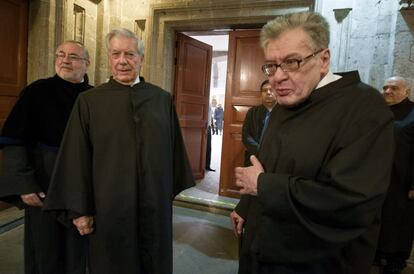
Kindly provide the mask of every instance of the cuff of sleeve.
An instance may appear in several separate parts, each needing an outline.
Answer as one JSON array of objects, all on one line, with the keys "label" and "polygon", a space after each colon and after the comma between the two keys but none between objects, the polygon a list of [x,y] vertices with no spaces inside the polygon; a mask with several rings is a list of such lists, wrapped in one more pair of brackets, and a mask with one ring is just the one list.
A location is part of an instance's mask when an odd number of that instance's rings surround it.
[{"label": "cuff of sleeve", "polygon": [[242,195],[240,200],[238,204],[236,206],[234,210],[239,216],[246,220],[247,219],[247,215],[249,204],[249,197],[246,195]]}]

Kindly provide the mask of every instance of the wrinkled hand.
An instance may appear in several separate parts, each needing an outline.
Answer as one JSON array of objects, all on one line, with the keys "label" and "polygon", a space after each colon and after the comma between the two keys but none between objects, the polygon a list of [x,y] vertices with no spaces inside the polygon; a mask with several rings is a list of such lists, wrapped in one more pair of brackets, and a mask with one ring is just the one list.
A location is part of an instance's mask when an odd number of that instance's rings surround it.
[{"label": "wrinkled hand", "polygon": [[73,219],[73,223],[76,227],[80,234],[81,235],[86,235],[92,233],[94,229],[93,230],[93,226],[94,220],[92,216],[83,216]]},{"label": "wrinkled hand", "polygon": [[239,215],[234,211],[232,211],[230,215],[230,218],[232,223],[234,234],[237,236],[241,235],[243,230],[245,220]]},{"label": "wrinkled hand", "polygon": [[409,191],[408,194],[409,199],[414,199],[414,190],[413,189]]},{"label": "wrinkled hand", "polygon": [[43,205],[43,203],[41,199],[43,199],[45,198],[45,194],[42,192],[38,192],[40,193],[32,193],[19,195],[24,203],[30,206],[37,207],[42,207]]},{"label": "wrinkled hand", "polygon": [[249,158],[253,166],[245,167],[236,167],[235,169],[236,185],[241,187],[240,194],[247,194],[257,196],[257,183],[259,174],[265,172],[261,164],[257,158],[253,155]]}]

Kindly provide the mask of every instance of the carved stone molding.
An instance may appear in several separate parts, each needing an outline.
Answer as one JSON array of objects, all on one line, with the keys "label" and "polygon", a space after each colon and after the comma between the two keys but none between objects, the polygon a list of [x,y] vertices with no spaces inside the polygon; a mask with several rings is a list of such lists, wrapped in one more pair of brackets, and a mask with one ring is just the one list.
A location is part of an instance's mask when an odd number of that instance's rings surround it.
[{"label": "carved stone molding", "polygon": [[334,34],[336,35],[336,39],[340,41],[338,44],[339,46],[338,51],[338,55],[336,67],[338,71],[347,71],[347,63],[349,52],[349,43],[350,37],[351,21],[352,23],[350,12],[351,14],[352,9],[348,8],[343,9],[333,9],[335,19],[338,23],[338,31]]},{"label": "carved stone molding", "polygon": [[140,38],[143,42],[145,39],[145,30],[146,20],[144,19],[140,19],[142,20],[135,20],[134,29],[134,31],[138,38]]},{"label": "carved stone molding", "polygon": [[350,8],[346,8],[344,9],[336,9],[332,10],[334,11],[335,18],[338,23],[342,23],[342,22],[348,15],[352,9]]},{"label": "carved stone molding", "polygon": [[84,43],[85,39],[85,9],[82,7],[78,5],[74,4],[73,13],[73,23],[74,21],[73,30],[73,38],[74,40],[79,42]]},{"label": "carved stone molding", "polygon": [[151,5],[151,16],[149,20],[148,31],[152,35],[148,35],[146,43],[148,49],[146,66],[150,68],[145,70],[151,73],[146,77],[152,82],[171,90],[174,77],[174,68],[173,63],[175,35],[175,31],[205,31],[219,29],[258,28],[262,26],[268,21],[279,15],[283,14],[310,10],[314,10],[315,0],[265,1],[240,1],[230,0],[226,1],[218,0],[210,1],[178,2]]}]

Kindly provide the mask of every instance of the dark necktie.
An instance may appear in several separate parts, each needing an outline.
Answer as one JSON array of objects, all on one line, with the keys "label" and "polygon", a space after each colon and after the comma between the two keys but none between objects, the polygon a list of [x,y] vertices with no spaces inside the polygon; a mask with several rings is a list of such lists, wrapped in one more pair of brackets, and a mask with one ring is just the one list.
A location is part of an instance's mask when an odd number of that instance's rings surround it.
[{"label": "dark necktie", "polygon": [[268,126],[269,120],[271,114],[272,113],[268,111],[267,110],[266,115],[264,119],[263,129],[262,129],[259,141],[259,147],[262,142],[264,135],[265,132]]}]

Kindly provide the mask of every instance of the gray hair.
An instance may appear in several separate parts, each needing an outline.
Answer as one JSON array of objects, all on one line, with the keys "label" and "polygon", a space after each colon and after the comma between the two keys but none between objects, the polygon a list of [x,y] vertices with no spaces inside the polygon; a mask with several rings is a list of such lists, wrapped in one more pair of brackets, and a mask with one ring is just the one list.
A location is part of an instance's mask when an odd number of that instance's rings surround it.
[{"label": "gray hair", "polygon": [[58,47],[64,44],[71,43],[71,44],[75,44],[82,48],[84,56],[84,58],[88,60],[89,62],[90,58],[89,53],[87,49],[84,44],[78,41],[74,40],[67,40],[63,42],[58,45]]},{"label": "gray hair", "polygon": [[393,76],[389,78],[385,81],[389,81],[391,80],[396,81],[402,84],[405,88],[409,89],[410,87],[409,83],[408,82],[404,77],[398,76]]},{"label": "gray hair", "polygon": [[106,45],[108,52],[110,48],[110,41],[115,37],[124,37],[132,39],[135,43],[137,51],[139,55],[144,56],[144,45],[142,41],[131,31],[127,29],[123,28],[115,28],[106,35]]},{"label": "gray hair", "polygon": [[297,28],[301,28],[309,35],[311,44],[310,46],[315,50],[318,50],[328,48],[330,36],[329,31],[329,25],[325,18],[318,13],[314,12],[302,12],[300,13],[296,13],[284,15],[277,17],[269,22],[262,28],[260,40],[262,48],[266,49],[270,40],[277,39],[284,31],[291,30]]}]

